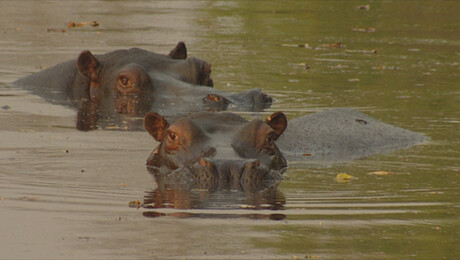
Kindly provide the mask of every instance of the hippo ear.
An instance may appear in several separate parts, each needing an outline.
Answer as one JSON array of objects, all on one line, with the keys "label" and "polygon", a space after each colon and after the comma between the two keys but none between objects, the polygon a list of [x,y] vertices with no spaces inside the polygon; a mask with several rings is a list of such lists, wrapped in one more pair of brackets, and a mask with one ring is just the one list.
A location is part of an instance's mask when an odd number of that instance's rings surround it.
[{"label": "hippo ear", "polygon": [[97,73],[98,69],[100,66],[100,62],[94,57],[90,51],[86,50],[81,53],[78,58],[77,62],[77,66],[80,73],[84,76],[92,81],[97,81]]},{"label": "hippo ear", "polygon": [[276,112],[267,118],[266,123],[272,128],[275,130],[275,135],[276,133],[277,138],[283,133],[287,126],[287,119],[284,113],[280,112]]},{"label": "hippo ear", "polygon": [[152,112],[150,112],[145,116],[144,121],[144,125],[145,129],[149,132],[149,134],[153,136],[155,140],[160,141],[163,139],[166,134],[169,124],[163,117],[156,113]]},{"label": "hippo ear", "polygon": [[186,59],[187,57],[187,50],[184,42],[181,41],[177,43],[176,47],[172,50],[171,51],[171,52],[167,55],[173,59]]}]

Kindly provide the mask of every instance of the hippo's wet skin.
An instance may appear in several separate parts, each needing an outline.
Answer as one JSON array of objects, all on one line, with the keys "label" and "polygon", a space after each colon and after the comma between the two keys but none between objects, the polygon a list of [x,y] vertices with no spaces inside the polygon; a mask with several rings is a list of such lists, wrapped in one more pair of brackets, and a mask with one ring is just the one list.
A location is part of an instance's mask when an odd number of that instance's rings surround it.
[{"label": "hippo's wet skin", "polygon": [[424,135],[386,124],[364,114],[351,109],[337,108],[293,119],[288,122],[284,114],[279,112],[273,114],[265,121],[257,120],[247,121],[234,113],[199,113],[180,118],[171,124],[155,112],[145,116],[145,128],[160,143],[146,161],[152,173],[169,175],[168,183],[188,183],[196,188],[219,189],[226,187],[231,189],[256,190],[267,186],[267,181],[279,180],[287,165],[285,157],[292,162],[301,162],[313,164],[343,162],[414,145],[427,139]]},{"label": "hippo's wet skin", "polygon": [[180,42],[167,56],[136,48],[125,50],[119,50],[100,55],[94,55],[88,51],[83,51],[77,59],[62,63],[14,82],[13,84],[24,87],[52,102],[60,104],[70,105],[78,108],[77,129],[86,130],[94,129],[96,125],[104,127],[100,120],[109,118],[113,121],[107,124],[116,124],[117,117],[125,115],[142,117],[149,111],[159,112],[163,115],[172,117],[190,112],[210,110],[214,111],[232,109],[253,111],[261,110],[271,105],[271,98],[258,89],[254,89],[240,93],[229,93],[213,89],[213,82],[210,76],[211,70],[210,64],[194,57],[188,58],[185,43]]},{"label": "hippo's wet skin", "polygon": [[289,162],[300,162],[310,164],[328,164],[332,163],[343,162],[366,157],[408,147],[425,141],[429,138],[421,134],[387,124],[373,118],[365,114],[349,108],[335,108],[328,110],[311,114],[290,120],[287,129],[277,142],[278,146]]},{"label": "hippo's wet skin", "polygon": [[248,121],[237,115],[229,112],[222,113],[202,112],[182,117],[171,123],[155,112],[146,115],[144,124],[146,129],[160,144],[156,147],[147,160],[147,165],[152,173],[161,175],[167,174],[172,182],[183,183],[190,183],[197,187],[212,189],[224,186],[233,189],[254,189],[267,183],[279,180],[287,165],[286,161],[275,143],[286,127],[287,123],[285,115],[280,112],[274,113],[265,121],[257,119]]}]

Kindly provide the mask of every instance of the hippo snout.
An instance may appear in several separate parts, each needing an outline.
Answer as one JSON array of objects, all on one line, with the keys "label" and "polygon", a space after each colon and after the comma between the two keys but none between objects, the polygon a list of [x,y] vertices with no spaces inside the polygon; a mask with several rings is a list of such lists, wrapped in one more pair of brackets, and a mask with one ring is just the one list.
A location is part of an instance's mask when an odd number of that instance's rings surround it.
[{"label": "hippo snout", "polygon": [[196,183],[208,182],[208,183],[224,185],[233,188],[255,187],[268,182],[281,179],[282,171],[274,170],[271,169],[267,166],[256,159],[238,160],[216,160],[209,158],[202,158],[191,168],[193,177]]},{"label": "hippo snout", "polygon": [[267,94],[262,92],[261,89],[256,88],[248,91],[247,94],[248,95],[252,98],[253,106],[256,108],[266,108],[270,106],[272,102],[272,98]]},{"label": "hippo snout", "polygon": [[230,96],[232,101],[236,101],[237,102],[235,103],[244,104],[249,107],[256,111],[264,109],[270,107],[273,100],[272,99],[268,94],[264,93],[260,90],[260,89],[256,88],[255,89],[251,89],[241,93],[235,94],[231,96]]},{"label": "hippo snout", "polygon": [[[197,187],[226,187],[246,190],[246,188],[260,188],[267,184],[273,184],[279,180],[287,166],[287,162],[277,147],[275,142],[287,126],[286,116],[281,112],[275,112],[265,120],[255,119],[248,121],[236,114],[227,112],[217,113],[208,112],[204,113],[195,113],[175,120],[174,123],[170,123],[160,115],[152,112],[146,115],[144,122],[144,126],[151,136],[160,143],[151,154],[147,160],[147,166],[159,169],[159,172],[167,174],[180,180],[190,181]],[[215,94],[210,94],[205,98],[210,102],[224,102],[223,97]],[[256,89],[253,93],[257,93]]]},{"label": "hippo snout", "polygon": [[267,107],[271,104],[273,100],[272,99],[269,95],[264,93],[259,90],[259,93],[255,94],[253,98],[255,107],[256,106]]}]

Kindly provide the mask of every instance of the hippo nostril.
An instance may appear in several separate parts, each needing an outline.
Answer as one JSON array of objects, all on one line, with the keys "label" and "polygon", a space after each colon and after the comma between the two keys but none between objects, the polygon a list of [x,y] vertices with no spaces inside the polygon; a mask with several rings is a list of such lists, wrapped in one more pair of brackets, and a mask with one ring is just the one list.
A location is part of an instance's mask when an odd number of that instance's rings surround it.
[{"label": "hippo nostril", "polygon": [[217,169],[218,163],[214,160],[210,158],[207,158],[203,157],[199,159],[198,159],[197,163],[201,166],[205,168],[212,169]]},{"label": "hippo nostril", "polygon": [[198,161],[199,164],[204,167],[205,166],[209,165],[210,162],[206,159],[204,158],[200,158]]}]

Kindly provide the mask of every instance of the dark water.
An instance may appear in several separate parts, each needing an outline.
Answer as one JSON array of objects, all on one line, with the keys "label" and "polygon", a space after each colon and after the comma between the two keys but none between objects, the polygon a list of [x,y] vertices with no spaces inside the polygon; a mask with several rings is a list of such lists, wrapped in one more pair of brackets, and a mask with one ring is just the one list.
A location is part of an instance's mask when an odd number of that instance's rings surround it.
[{"label": "dark water", "polygon": [[[460,195],[460,3],[456,1],[211,1],[195,2],[97,1],[65,2],[1,1],[0,6],[0,157],[0,258],[150,258],[225,259],[230,258],[343,259],[460,259],[459,199]],[[190,56],[197,56],[212,63],[215,88],[236,91],[259,87],[277,99],[274,105],[263,113],[246,115],[254,117],[282,110],[291,118],[333,107],[355,108],[387,123],[426,134],[431,141],[413,147],[346,163],[320,168],[301,164],[291,165],[277,189],[255,194],[242,191],[222,191],[211,193],[199,189],[186,192],[169,188],[160,190],[142,165],[155,144],[146,133],[105,131],[101,130],[85,133],[74,130],[74,111],[49,104],[26,92],[11,88],[6,84],[38,70],[75,57],[85,48],[97,53],[135,46],[167,54],[179,39],[186,42]],[[68,29],[64,23],[97,20],[101,26]],[[159,203],[153,208],[129,208],[129,201],[151,202],[156,199]],[[336,177],[341,172],[356,177],[350,181],[338,182]]]}]

